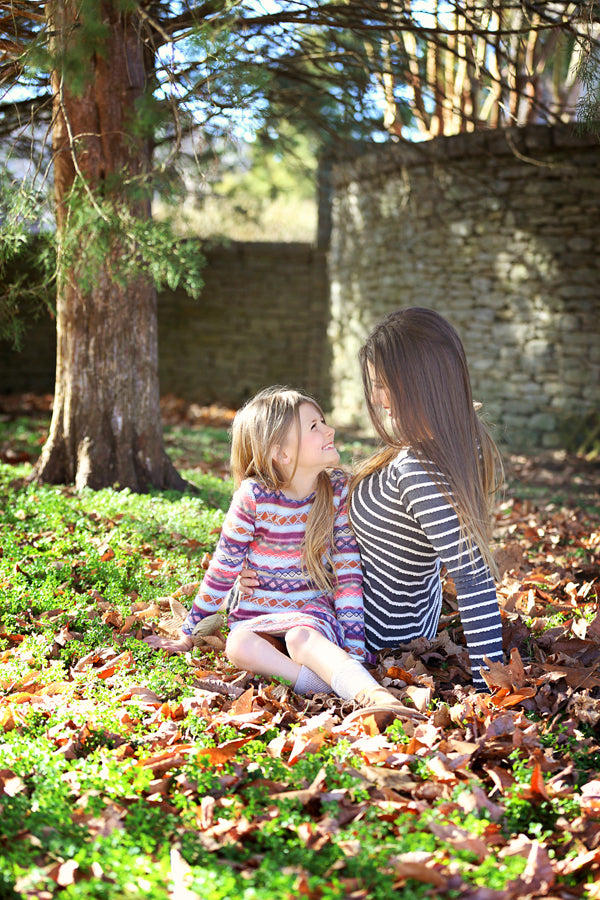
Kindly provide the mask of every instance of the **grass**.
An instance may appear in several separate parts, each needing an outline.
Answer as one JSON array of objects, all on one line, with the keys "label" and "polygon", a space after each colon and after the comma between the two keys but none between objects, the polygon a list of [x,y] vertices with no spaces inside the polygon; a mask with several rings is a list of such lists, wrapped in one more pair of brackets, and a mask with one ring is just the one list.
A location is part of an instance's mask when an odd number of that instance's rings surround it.
[{"label": "grass", "polygon": [[[286,687],[240,673],[210,644],[183,657],[154,652],[141,640],[159,616],[159,602],[202,576],[204,555],[213,550],[233,486],[224,471],[229,439],[226,428],[167,426],[166,445],[185,477],[199,487],[199,495],[88,491],[26,483],[48,421],[25,417],[0,422],[0,449],[6,462],[0,464],[0,898],[114,900],[187,900],[186,890],[203,900],[266,900],[301,897],[317,900],[413,900],[434,896],[455,898],[480,890],[514,891],[529,862],[526,851],[502,852],[514,840],[541,842],[551,859],[570,859],[586,853],[578,828],[584,814],[579,789],[600,774],[596,724],[583,725],[565,715],[501,710],[437,696],[430,708],[431,721],[420,737],[397,721],[379,734],[334,729],[344,715],[337,701],[325,707],[296,698]],[[572,792],[531,793],[535,761],[544,761],[543,781],[573,763]],[[344,433],[340,442],[346,464],[368,445],[366,439]],[[596,871],[574,867],[570,878],[582,897],[586,880]],[[425,656],[410,669],[416,684],[428,684]],[[489,774],[502,770],[505,787],[499,794]],[[250,708],[235,705],[250,690]],[[483,741],[484,721],[495,731]],[[549,693],[543,697],[550,709],[556,698]]]}]

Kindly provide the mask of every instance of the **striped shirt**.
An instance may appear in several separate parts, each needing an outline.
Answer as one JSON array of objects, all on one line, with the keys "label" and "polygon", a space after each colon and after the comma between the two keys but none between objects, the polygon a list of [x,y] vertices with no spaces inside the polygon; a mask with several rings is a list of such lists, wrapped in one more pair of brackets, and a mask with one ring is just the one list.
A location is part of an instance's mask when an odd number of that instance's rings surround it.
[{"label": "striped shirt", "polygon": [[[324,618],[335,618],[341,627],[344,649],[356,658],[365,659],[364,624],[362,601],[362,578],[358,546],[349,525],[347,510],[348,485],[346,474],[337,470],[331,474],[335,515],[333,530],[334,545],[331,556],[337,579],[337,589],[326,596],[311,582],[302,568],[302,545],[308,516],[315,498],[315,492],[300,501],[288,498],[280,491],[272,491],[253,479],[246,479],[235,493],[224,523],[216,549],[183,628],[184,633],[190,634],[201,619],[225,606],[227,596],[242,568],[252,568],[260,581],[252,597],[241,596],[229,613],[229,624],[233,625],[259,616],[302,612],[308,605],[308,613],[318,616],[321,608]],[[282,633],[287,629],[282,617]]]},{"label": "striped shirt", "polygon": [[479,671],[485,655],[491,660],[502,660],[502,634],[500,613],[494,583],[489,569],[476,548],[472,554],[461,543],[459,522],[453,507],[410,451],[403,449],[392,462],[362,480],[353,493],[350,504],[350,519],[359,544],[363,571],[363,593],[366,645],[372,651],[394,648],[419,637],[432,639],[436,636],[442,603],[441,569],[443,564],[455,583],[459,611],[470,657],[474,686],[487,689]]}]

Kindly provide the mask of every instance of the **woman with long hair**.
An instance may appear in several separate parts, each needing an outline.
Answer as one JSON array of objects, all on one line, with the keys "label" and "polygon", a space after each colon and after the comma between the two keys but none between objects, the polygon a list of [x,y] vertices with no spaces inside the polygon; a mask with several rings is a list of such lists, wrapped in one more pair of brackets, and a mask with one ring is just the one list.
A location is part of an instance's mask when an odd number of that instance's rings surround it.
[{"label": "woman with long hair", "polygon": [[490,550],[492,498],[500,483],[502,468],[498,450],[475,409],[465,351],[457,332],[445,318],[432,309],[413,307],[392,312],[374,328],[359,352],[366,403],[373,424],[382,441],[382,447],[356,470],[351,487],[350,520],[359,545],[362,561],[366,643],[371,651],[396,648],[418,637],[433,638],[437,633],[442,601],[442,566],[454,581],[461,620],[469,652],[475,687],[487,688],[480,671],[486,658],[492,661],[502,659],[501,621],[493,577],[495,566]]}]

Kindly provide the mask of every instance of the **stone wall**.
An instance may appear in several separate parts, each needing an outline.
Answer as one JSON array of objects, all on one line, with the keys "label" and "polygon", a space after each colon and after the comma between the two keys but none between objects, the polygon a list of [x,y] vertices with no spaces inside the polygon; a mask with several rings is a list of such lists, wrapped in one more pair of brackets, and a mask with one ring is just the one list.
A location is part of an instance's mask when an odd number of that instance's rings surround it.
[{"label": "stone wall", "polygon": [[329,355],[327,342],[328,290],[325,253],[309,245],[280,243],[233,243],[206,250],[205,286],[198,301],[191,300],[182,291],[162,294],[159,300],[159,367],[162,393],[168,392],[203,403],[216,402],[235,407],[265,385],[284,383],[313,393],[325,404],[329,403]]},{"label": "stone wall", "polygon": [[[447,316],[462,335],[469,359],[475,393],[502,442],[514,449],[566,447],[600,411],[600,144],[595,136],[576,136],[570,127],[533,126],[525,129],[464,135],[417,144],[390,145],[337,166],[333,173],[332,224],[328,282],[325,249],[303,244],[240,243],[202,248],[207,257],[205,288],[198,302],[179,291],[159,296],[159,363],[162,394],[171,393],[202,404],[214,402],[236,406],[266,384],[284,382],[314,393],[340,423],[366,424],[356,352],[372,325],[391,309],[407,305],[431,306]],[[54,384],[55,324],[41,319],[30,323],[21,354],[0,343],[0,394],[20,391],[51,392]]]},{"label": "stone wall", "polygon": [[481,400],[498,439],[513,448],[561,447],[572,441],[575,431],[600,411],[600,146],[596,136],[576,136],[571,127],[532,126],[524,129],[461,135],[420,144],[391,145],[335,169],[332,241],[330,251],[331,319],[329,332],[333,355],[333,402],[336,419],[364,424],[364,407],[357,363],[357,349],[374,323],[393,308],[416,305],[437,309],[455,325],[466,346],[476,399]]},{"label": "stone wall", "polygon": [[[329,354],[327,341],[328,293],[325,252],[310,245],[287,243],[233,243],[225,246],[202,247],[208,261],[204,272],[205,284],[201,297],[194,301],[182,291],[160,293],[158,302],[159,370],[162,394],[173,393],[180,397],[203,404],[215,402],[235,407],[261,388],[274,383],[286,383],[314,393],[326,406],[329,402]],[[7,344],[0,344],[0,394],[27,391],[39,393],[54,392],[56,329],[48,316],[31,322],[25,335],[22,352],[16,352]]]}]

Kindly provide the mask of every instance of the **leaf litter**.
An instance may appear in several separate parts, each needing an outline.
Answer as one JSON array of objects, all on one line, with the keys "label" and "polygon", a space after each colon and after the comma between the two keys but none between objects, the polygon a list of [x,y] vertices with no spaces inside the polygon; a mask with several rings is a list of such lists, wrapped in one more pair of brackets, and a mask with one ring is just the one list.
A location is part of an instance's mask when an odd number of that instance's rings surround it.
[{"label": "leaf litter", "polygon": [[[355,705],[330,695],[299,697],[288,686],[239,671],[223,657],[224,628],[179,660],[176,674],[154,684],[134,645],[156,629],[177,603],[189,604],[198,582],[184,583],[170,594],[147,602],[133,596],[127,608],[91,592],[87,616],[107,628],[111,639],[89,651],[83,643],[81,622],[75,628],[72,610],[60,606],[35,616],[23,608],[21,627],[2,632],[0,683],[0,750],[0,808],[22,810],[18,838],[32,861],[15,865],[11,896],[49,900],[61,896],[127,896],[99,855],[93,860],[75,849],[70,832],[95,845],[125,833],[140,809],[168,821],[163,849],[159,837],[147,858],[156,862],[157,874],[136,872],[137,895],[181,900],[222,895],[201,886],[207,858],[241,885],[266,884],[264,870],[284,839],[307,852],[288,865],[278,864],[288,897],[461,897],[470,900],[511,900],[515,898],[600,898],[600,516],[593,510],[515,497],[506,499],[497,509],[497,560],[502,573],[498,586],[507,662],[491,664],[485,677],[490,693],[474,694],[452,583],[445,583],[443,615],[438,637],[379,655],[375,676],[404,702],[428,716],[426,722],[398,721],[391,714],[355,716]],[[12,739],[31,734],[33,724],[62,767],[61,789],[68,802],[61,820],[62,838],[58,846],[35,818],[36,772],[10,750]],[[373,858],[387,893],[381,895],[364,859]],[[106,774],[95,781],[80,766],[91,761]],[[516,459],[526,478],[535,475],[535,463]],[[368,833],[378,834],[386,850],[366,846]],[[157,653],[152,670],[168,669],[172,661]],[[589,496],[593,463],[581,477]],[[112,561],[110,542],[99,547],[107,564]],[[0,856],[10,846],[0,828]],[[118,770],[125,783],[110,791]],[[329,860],[321,870],[307,860]],[[62,653],[75,646],[67,666]]]}]

